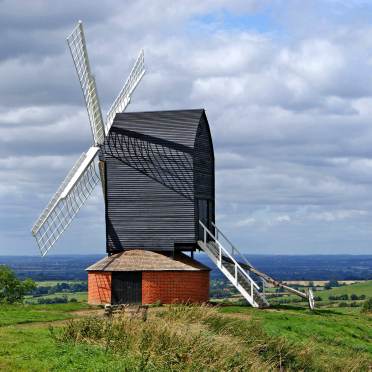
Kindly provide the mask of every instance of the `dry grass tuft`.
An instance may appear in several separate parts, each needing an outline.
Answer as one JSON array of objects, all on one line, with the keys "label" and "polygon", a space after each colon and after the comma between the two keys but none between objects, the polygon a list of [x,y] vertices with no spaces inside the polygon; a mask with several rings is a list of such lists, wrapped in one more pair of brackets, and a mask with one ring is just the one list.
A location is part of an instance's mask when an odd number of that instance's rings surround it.
[{"label": "dry grass tuft", "polygon": [[[217,309],[207,305],[195,306],[183,304],[159,308],[152,312],[146,321],[124,315],[114,319],[90,318],[71,321],[58,332],[54,332],[55,339],[59,342],[79,343],[83,342],[96,345],[106,350],[137,361],[139,371],[246,371],[250,370],[257,371],[284,370],[302,371],[333,370],[319,364],[314,345],[294,343],[289,341],[283,337],[271,336],[266,333],[259,322],[251,319],[241,319],[224,316]],[[362,366],[362,362],[356,365]]]}]

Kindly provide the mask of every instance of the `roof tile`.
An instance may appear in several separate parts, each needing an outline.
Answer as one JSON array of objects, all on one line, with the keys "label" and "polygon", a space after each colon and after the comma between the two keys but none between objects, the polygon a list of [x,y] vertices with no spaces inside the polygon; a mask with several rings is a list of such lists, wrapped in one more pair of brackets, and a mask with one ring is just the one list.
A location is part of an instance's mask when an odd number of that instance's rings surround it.
[{"label": "roof tile", "polygon": [[168,271],[195,271],[210,270],[208,267],[182,253],[176,253],[174,258],[165,252],[160,253],[146,250],[135,249],[125,251],[111,256],[105,257],[86,269],[88,271]]}]

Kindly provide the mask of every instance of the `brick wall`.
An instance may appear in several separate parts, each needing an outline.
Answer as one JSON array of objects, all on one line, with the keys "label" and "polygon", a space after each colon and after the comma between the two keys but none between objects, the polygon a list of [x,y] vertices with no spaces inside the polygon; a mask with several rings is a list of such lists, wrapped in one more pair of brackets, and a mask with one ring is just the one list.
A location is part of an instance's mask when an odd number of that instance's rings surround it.
[{"label": "brick wall", "polygon": [[169,271],[165,271],[155,272],[142,272],[142,304],[150,304],[160,300],[163,303],[187,302],[198,303],[209,301],[209,271],[185,272]]},{"label": "brick wall", "polygon": [[111,303],[111,272],[88,272],[88,304],[102,304]]}]

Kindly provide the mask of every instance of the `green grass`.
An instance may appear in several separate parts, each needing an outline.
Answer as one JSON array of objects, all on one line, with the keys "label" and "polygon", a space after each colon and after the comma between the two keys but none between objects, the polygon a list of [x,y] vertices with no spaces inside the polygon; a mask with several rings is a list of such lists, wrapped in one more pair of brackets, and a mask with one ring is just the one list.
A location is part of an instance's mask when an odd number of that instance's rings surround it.
[{"label": "green grass", "polygon": [[0,329],[0,370],[9,371],[107,371],[131,371],[135,370],[135,364],[128,358],[124,358],[108,353],[103,349],[96,346],[84,344],[69,344],[57,343],[53,341],[48,328],[22,328],[6,327]]},{"label": "green grass", "polygon": [[[364,295],[368,298],[372,297],[372,280],[363,282],[351,284],[352,285],[345,285],[327,290],[314,291],[314,296],[320,297],[322,299],[317,301],[318,306],[327,306],[325,307],[333,306],[337,306],[340,300],[332,301],[329,300],[329,296],[338,296],[347,294],[349,296],[349,300],[341,301],[349,303],[354,301],[350,299],[350,295],[354,294],[358,296]],[[299,299],[299,297],[294,295],[287,295],[275,298],[271,297],[270,300],[273,304],[278,303],[283,299],[291,300],[295,301]],[[364,300],[358,300],[355,302],[362,304]]]},{"label": "green grass", "polygon": [[[308,364],[310,358],[294,355],[295,346],[287,344],[283,339],[272,339],[264,334],[262,329],[248,323],[246,328],[249,332],[238,335],[234,326],[230,329],[231,321],[220,315],[214,308],[208,307],[176,305],[163,307],[153,310],[146,322],[139,319],[123,316],[112,321],[102,318],[83,319],[68,323],[56,337],[62,342],[75,342],[79,344],[86,343],[98,345],[109,350],[115,354],[128,356],[136,360],[144,371],[221,371],[270,370],[280,367],[298,367],[302,369]],[[280,353],[282,349],[286,349],[286,355]]]},{"label": "green grass", "polygon": [[[79,302],[87,302],[87,292],[85,291],[83,292],[58,292],[50,294],[46,294],[41,296],[35,296],[29,295],[25,296],[25,301],[28,303],[33,303],[37,304],[39,299],[52,299],[56,297],[66,297],[69,302],[73,297]],[[57,280],[53,281],[37,281],[36,284],[39,288],[40,286],[45,287],[50,287],[55,286],[62,283],[75,284],[79,284],[86,283],[86,281],[80,280]]]},{"label": "green grass", "polygon": [[89,307],[88,305],[81,303],[69,303],[67,304],[37,305],[0,305],[0,327],[18,324],[37,322],[47,322],[72,318],[73,316],[71,312]]},{"label": "green grass", "polygon": [[113,322],[100,318],[83,319],[66,325],[58,336],[59,341],[100,345],[114,353],[146,360],[141,369],[146,370],[150,367],[156,370],[205,370],[209,371],[242,370],[267,370],[342,371],[347,370],[368,371],[372,361],[372,339],[370,318],[350,313],[337,313],[330,311],[324,311],[312,313],[308,310],[285,308],[269,310],[258,310],[245,307],[236,307],[215,308],[194,306],[177,305],[154,310],[146,323],[136,319],[120,318]]},{"label": "green grass", "polygon": [[54,286],[58,284],[65,283],[71,284],[75,284],[80,283],[78,284],[86,283],[86,281],[82,280],[51,280],[49,281],[37,281],[35,282],[37,286],[49,287]]},{"label": "green grass", "polygon": [[90,308],[86,304],[78,303],[71,303],[67,304],[37,305],[0,305],[0,370],[9,371],[75,371],[79,370],[86,371],[101,371],[134,370],[134,365],[129,357],[124,359],[106,352],[101,348],[90,345],[77,345],[56,343],[51,336],[48,326],[54,321],[69,319],[75,316],[73,311]]},{"label": "green grass", "polygon": [[354,358],[358,355],[366,356],[372,360],[372,317],[360,313],[360,309],[340,309],[335,310],[327,309],[319,309],[313,312],[305,308],[285,306],[284,305],[276,308],[260,311],[246,307],[233,306],[220,308],[220,313],[234,313],[245,314],[255,320],[260,321],[264,328],[270,335],[277,336],[282,336],[294,342],[301,342],[313,344],[320,356],[325,360],[336,360],[346,356],[350,359]]},{"label": "green grass", "polygon": [[[13,371],[118,371],[167,371],[176,370],[199,371],[251,370],[263,371],[275,369],[317,371],[342,371],[346,370],[367,371],[372,364],[372,316],[360,313],[360,309],[349,308],[308,310],[303,306],[282,306],[265,310],[259,310],[244,306],[209,307],[167,306],[151,309],[146,323],[136,319],[124,319],[114,325],[101,318],[81,318],[61,324],[51,322],[77,317],[74,311],[91,308],[83,303],[70,303],[47,305],[16,305],[0,306],[0,370]],[[47,328],[53,325],[53,333]]]},{"label": "green grass", "polygon": [[359,296],[364,294],[367,297],[372,297],[372,280],[365,282],[342,286],[334,288],[328,290],[318,291],[314,292],[316,296],[318,296],[322,298],[322,300],[328,300],[328,297],[332,295],[333,296],[337,296],[345,294],[352,295],[350,294],[355,294]]}]

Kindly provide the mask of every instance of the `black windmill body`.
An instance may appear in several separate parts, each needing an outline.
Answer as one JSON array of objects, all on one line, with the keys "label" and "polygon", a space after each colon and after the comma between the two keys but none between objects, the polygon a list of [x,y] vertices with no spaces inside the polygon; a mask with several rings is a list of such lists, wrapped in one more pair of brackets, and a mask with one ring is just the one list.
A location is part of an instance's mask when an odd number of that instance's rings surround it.
[{"label": "black windmill body", "polygon": [[208,122],[204,110],[180,110],[172,111],[129,113],[117,114],[109,133],[102,147],[100,159],[104,161],[106,218],[106,245],[109,255],[127,249],[144,249],[160,251],[195,250],[201,233],[198,221],[202,219],[209,228],[214,220],[214,157],[212,141]]}]

